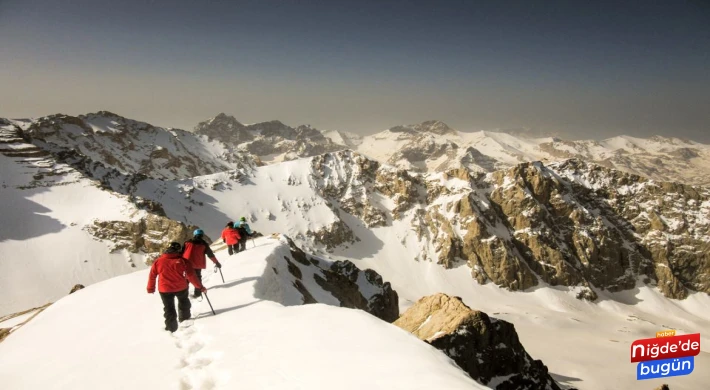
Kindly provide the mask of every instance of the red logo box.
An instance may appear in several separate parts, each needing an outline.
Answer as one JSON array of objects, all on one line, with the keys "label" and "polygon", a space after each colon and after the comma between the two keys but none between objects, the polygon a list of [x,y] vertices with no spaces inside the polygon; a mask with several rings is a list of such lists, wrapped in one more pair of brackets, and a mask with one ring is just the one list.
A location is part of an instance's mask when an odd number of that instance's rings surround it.
[{"label": "red logo box", "polygon": [[631,363],[638,362],[694,356],[698,355],[700,351],[700,333],[691,334],[668,337],[643,339],[634,341],[631,345]]}]

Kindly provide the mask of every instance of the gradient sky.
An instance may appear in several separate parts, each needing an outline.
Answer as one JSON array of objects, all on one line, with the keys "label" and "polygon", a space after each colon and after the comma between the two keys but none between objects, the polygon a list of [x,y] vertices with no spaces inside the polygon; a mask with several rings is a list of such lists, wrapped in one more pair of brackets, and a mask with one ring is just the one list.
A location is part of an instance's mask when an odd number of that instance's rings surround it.
[{"label": "gradient sky", "polygon": [[710,144],[710,2],[704,0],[634,1],[342,1],[74,0],[0,0],[0,117],[36,117],[59,112],[73,115],[104,110],[157,125],[191,129],[197,123],[223,111],[246,123],[278,119],[290,125],[309,124],[322,129],[338,129],[368,134],[397,125],[437,118],[462,131],[524,127],[579,138],[602,138],[620,134],[643,136],[658,134],[686,137]]}]

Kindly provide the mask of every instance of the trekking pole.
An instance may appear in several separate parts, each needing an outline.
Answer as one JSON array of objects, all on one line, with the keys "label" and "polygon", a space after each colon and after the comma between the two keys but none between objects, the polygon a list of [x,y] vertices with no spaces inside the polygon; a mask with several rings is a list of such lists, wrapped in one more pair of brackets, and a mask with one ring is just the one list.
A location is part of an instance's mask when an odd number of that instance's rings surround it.
[{"label": "trekking pole", "polygon": [[221,276],[223,283],[225,283],[221,269],[222,268],[219,268],[215,266],[214,269],[214,273],[217,273],[218,269],[219,271],[219,272]]},{"label": "trekking pole", "polygon": [[210,307],[213,314],[213,315],[217,315],[216,314],[213,308],[206,292],[205,291],[204,295],[207,300],[208,303]]},{"label": "trekking pole", "polygon": [[253,248],[255,248],[255,245],[254,238],[251,238],[251,240],[253,244]]}]

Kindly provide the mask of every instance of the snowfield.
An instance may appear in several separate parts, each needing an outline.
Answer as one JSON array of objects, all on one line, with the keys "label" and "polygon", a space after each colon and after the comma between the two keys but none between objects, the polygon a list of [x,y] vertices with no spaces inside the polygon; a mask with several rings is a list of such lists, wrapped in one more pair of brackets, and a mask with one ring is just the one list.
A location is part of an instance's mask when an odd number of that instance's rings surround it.
[{"label": "snowfield", "polygon": [[[137,270],[132,265],[141,266],[143,256],[121,251],[109,254],[107,244],[94,240],[83,228],[95,219],[128,221],[138,219],[144,214],[123,196],[100,189],[92,181],[66,166],[68,174],[46,186],[40,185],[34,188],[15,188],[31,185],[32,176],[27,173],[28,169],[12,158],[0,154],[0,175],[2,182],[0,189],[0,202],[3,206],[0,228],[0,285],[6,293],[0,303],[0,316],[43,305],[68,294],[71,288],[78,283],[87,285]],[[40,171],[33,167],[29,172],[34,173]]]},{"label": "snowfield", "polygon": [[90,286],[58,301],[0,344],[0,375],[3,389],[235,389],[486,389],[470,378],[442,353],[408,333],[363,311],[317,304],[301,306],[284,306],[277,295],[268,295],[276,286],[269,286],[278,278],[262,278],[271,259],[289,254],[288,245],[276,239],[265,238],[256,240],[256,247],[238,255],[228,256],[225,250],[216,253],[222,264],[226,284],[209,268],[204,274],[209,297],[218,315],[213,316],[206,301],[193,301],[193,321],[188,321],[173,335],[163,330],[160,296],[146,294],[147,269]]}]

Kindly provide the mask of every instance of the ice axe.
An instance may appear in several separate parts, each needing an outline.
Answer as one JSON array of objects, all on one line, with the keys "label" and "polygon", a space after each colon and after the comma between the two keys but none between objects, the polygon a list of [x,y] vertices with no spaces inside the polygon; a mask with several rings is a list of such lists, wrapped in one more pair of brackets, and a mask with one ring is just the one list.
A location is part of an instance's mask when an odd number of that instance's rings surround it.
[{"label": "ice axe", "polygon": [[213,315],[217,315],[216,314],[212,306],[208,296],[206,292],[204,293],[203,293],[205,297],[206,298],[211,310],[213,314]]}]

